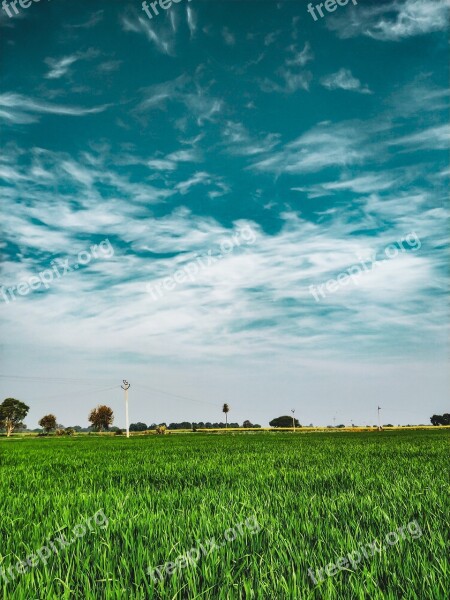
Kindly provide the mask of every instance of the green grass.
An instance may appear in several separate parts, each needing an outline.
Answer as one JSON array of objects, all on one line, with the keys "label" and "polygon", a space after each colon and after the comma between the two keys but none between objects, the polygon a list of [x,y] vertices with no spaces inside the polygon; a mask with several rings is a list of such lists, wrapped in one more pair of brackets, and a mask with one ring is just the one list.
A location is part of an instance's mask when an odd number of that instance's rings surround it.
[{"label": "green grass", "polygon": [[[3,600],[108,599],[234,599],[289,600],[324,599],[443,600],[448,598],[449,565],[446,558],[449,528],[448,431],[394,431],[380,433],[310,434],[262,433],[217,435],[185,434],[133,438],[81,436],[74,438],[0,438],[0,566],[6,569],[34,553],[63,528],[68,536],[75,526],[102,508],[109,521],[107,529],[96,527],[58,554],[7,584],[0,578],[0,596]],[[380,539],[415,519],[423,532],[416,540],[408,536],[382,552],[314,585],[307,570],[321,568],[363,545]],[[213,537],[222,542],[226,530],[255,515],[262,529],[255,534],[245,529],[242,535],[206,556],[202,556],[196,566],[176,572],[161,582],[153,583],[146,568],[168,562]]]}]

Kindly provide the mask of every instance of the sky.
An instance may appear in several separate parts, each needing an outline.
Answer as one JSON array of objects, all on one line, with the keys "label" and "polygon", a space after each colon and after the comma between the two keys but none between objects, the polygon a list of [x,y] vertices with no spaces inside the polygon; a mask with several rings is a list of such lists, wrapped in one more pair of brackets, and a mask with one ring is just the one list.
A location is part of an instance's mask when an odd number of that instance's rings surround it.
[{"label": "sky", "polygon": [[86,425],[90,408],[105,403],[114,408],[116,425],[125,426],[122,379],[130,381],[130,422],[223,421],[222,403],[230,403],[229,421],[264,424],[293,410],[301,424],[376,424],[378,405],[385,424],[429,423],[429,416],[449,411],[448,202],[448,2],[440,0],[361,0],[320,13],[303,0],[182,0],[147,16],[139,1],[55,0],[0,11],[1,79],[0,95],[2,227],[0,398],[17,397],[31,407],[26,423],[31,428],[49,411],[64,425]]}]

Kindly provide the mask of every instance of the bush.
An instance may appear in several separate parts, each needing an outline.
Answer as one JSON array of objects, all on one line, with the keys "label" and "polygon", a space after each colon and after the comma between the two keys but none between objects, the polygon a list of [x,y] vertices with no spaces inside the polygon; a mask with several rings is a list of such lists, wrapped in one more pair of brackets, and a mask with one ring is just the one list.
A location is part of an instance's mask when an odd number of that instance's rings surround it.
[{"label": "bush", "polygon": [[162,435],[164,435],[169,432],[167,432],[167,427],[164,425],[160,425],[156,427],[156,433]]},{"label": "bush", "polygon": [[118,428],[115,431],[115,435],[123,435],[124,431],[122,429]]},{"label": "bush", "polygon": [[75,430],[73,428],[69,427],[65,429],[65,435],[69,436],[73,436],[75,434]]},{"label": "bush", "polygon": [[60,429],[56,429],[56,433],[55,431],[56,436],[63,436],[65,435],[65,431],[66,430],[58,428]]}]

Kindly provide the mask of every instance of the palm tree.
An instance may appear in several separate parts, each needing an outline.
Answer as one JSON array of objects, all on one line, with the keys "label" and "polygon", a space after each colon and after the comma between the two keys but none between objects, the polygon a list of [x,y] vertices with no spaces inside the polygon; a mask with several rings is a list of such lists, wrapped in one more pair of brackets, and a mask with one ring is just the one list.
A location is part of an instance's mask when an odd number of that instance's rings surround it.
[{"label": "palm tree", "polygon": [[230,410],[230,408],[228,404],[226,402],[223,406],[222,411],[225,415],[226,423],[226,429],[228,425],[227,416],[227,415]]}]

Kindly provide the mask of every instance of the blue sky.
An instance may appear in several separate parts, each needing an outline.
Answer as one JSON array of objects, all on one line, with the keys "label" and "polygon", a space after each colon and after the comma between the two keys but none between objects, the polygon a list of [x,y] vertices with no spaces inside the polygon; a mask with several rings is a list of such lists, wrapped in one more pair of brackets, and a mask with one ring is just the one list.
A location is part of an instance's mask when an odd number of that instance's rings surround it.
[{"label": "blue sky", "polygon": [[[230,420],[264,423],[294,408],[301,423],[376,423],[376,405],[382,405],[384,423],[427,423],[431,414],[448,411],[448,173],[448,3],[440,0],[362,1],[339,8],[314,22],[304,1],[182,1],[150,20],[137,2],[65,1],[34,3],[11,18],[1,10],[2,83],[0,97],[3,256],[1,312],[2,350],[1,397],[15,396],[30,404],[29,427],[50,410],[64,425],[85,424],[90,407],[108,402],[117,413],[116,424],[123,425],[121,379],[130,380],[131,421],[221,420],[221,403],[231,404]],[[104,241],[105,252],[49,283],[11,298],[5,291],[68,259],[73,267],[79,254]],[[203,257],[219,255],[224,241],[251,231],[255,235],[209,265],[205,259],[194,276],[174,285],[155,301],[148,289]],[[309,287],[323,285],[369,257],[382,263],[315,301]],[[398,255],[386,261],[385,247],[397,243]],[[398,242],[408,236],[421,242],[412,247]]]}]

